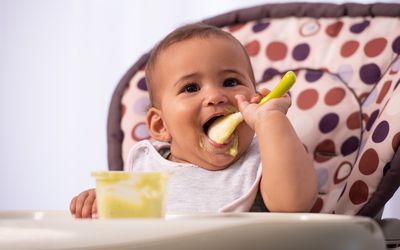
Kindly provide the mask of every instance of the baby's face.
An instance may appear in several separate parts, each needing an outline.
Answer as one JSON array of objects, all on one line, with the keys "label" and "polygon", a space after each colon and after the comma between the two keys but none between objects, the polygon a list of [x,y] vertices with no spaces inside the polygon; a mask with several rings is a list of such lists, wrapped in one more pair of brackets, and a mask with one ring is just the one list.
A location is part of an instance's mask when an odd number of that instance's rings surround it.
[{"label": "baby's face", "polygon": [[[226,38],[211,37],[209,38],[194,38],[174,44],[164,50],[159,55],[154,76],[154,81],[157,85],[155,90],[159,99],[161,114],[166,129],[170,135],[171,141],[171,159],[180,162],[189,162],[210,170],[218,170],[226,168],[246,151],[252,140],[254,133],[244,122],[239,125],[231,139],[225,145],[219,145],[210,140],[206,134],[210,119],[237,111],[237,100],[233,97],[239,93],[249,98],[255,95],[255,89],[252,79],[250,67],[243,51],[239,45],[233,41]],[[238,152],[237,156],[231,156],[228,152],[235,140],[235,136],[238,140]]]}]

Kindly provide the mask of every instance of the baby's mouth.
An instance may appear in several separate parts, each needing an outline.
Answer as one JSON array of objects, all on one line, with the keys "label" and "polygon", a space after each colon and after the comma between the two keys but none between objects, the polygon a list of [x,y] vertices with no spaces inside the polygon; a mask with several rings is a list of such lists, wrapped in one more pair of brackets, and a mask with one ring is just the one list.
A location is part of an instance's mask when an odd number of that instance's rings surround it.
[{"label": "baby's mouth", "polygon": [[209,129],[213,122],[214,122],[218,119],[224,116],[225,115],[217,115],[213,117],[212,117],[206,122],[205,122],[203,126],[203,130],[204,134],[203,139],[201,139],[201,146],[211,152],[218,153],[228,153],[229,149],[232,147],[232,143],[235,137],[234,133],[223,143],[218,143],[213,140],[209,138],[207,134]]},{"label": "baby's mouth", "polygon": [[208,131],[213,122],[214,122],[219,118],[225,116],[223,115],[217,115],[213,117],[212,117],[206,122],[203,124],[203,131],[207,136],[208,132]]}]

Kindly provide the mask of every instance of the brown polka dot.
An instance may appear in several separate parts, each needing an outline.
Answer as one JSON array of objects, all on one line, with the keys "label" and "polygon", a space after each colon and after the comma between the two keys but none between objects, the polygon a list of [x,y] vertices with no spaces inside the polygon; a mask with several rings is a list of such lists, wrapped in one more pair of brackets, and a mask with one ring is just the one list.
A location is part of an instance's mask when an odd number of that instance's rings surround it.
[{"label": "brown polka dot", "polygon": [[234,32],[239,30],[245,26],[245,24],[236,24],[228,27],[229,32]]},{"label": "brown polka dot", "polygon": [[392,140],[392,147],[395,152],[398,150],[400,143],[400,132],[399,132],[396,134],[395,135]]},{"label": "brown polka dot", "polygon": [[364,102],[369,95],[369,92],[365,92],[361,94],[358,96],[359,101],[362,103]]},{"label": "brown polka dot", "polygon": [[341,48],[341,52],[340,52],[343,57],[349,57],[351,56],[355,53],[359,46],[359,42],[354,40],[351,40],[344,43]]},{"label": "brown polka dot", "polygon": [[336,170],[334,176],[334,183],[337,184],[347,179],[350,174],[351,174],[352,169],[352,165],[350,162],[344,161],[346,162],[342,162]]},{"label": "brown polka dot", "polygon": [[356,205],[360,204],[367,201],[368,197],[368,193],[369,191],[368,186],[364,181],[360,180],[359,180],[355,182],[354,182],[351,187],[349,191],[349,197],[352,203]]},{"label": "brown polka dot", "polygon": [[343,22],[342,21],[338,21],[334,23],[327,26],[326,31],[327,35],[328,35],[332,37],[336,37],[340,32],[343,26]]},{"label": "brown polka dot", "polygon": [[333,88],[326,93],[325,98],[325,103],[330,106],[335,105],[341,102],[344,98],[346,93],[344,89],[339,87],[335,87],[337,88]]},{"label": "brown polka dot", "polygon": [[306,110],[311,108],[317,103],[318,99],[318,93],[316,90],[312,89],[308,89],[303,91],[299,94],[299,95],[297,99],[297,106],[301,109]]},{"label": "brown polka dot", "polygon": [[359,165],[359,169],[362,174],[366,175],[370,175],[374,173],[378,167],[379,163],[379,157],[377,153],[374,149],[370,148],[363,153],[360,159]]},{"label": "brown polka dot", "polygon": [[325,162],[331,159],[336,156],[335,149],[335,145],[333,141],[329,139],[326,139],[318,144],[315,149],[314,153],[314,157],[315,161],[320,162]]},{"label": "brown polka dot", "polygon": [[267,46],[266,51],[266,56],[272,61],[276,61],[281,60],[285,58],[287,54],[287,47],[284,43],[280,42],[272,42]]},{"label": "brown polka dot", "polygon": [[378,38],[371,40],[364,46],[364,50],[365,54],[369,57],[373,57],[377,56],[382,53],[382,52],[385,48],[387,44],[387,40],[384,38]]},{"label": "brown polka dot", "polygon": [[310,211],[312,213],[317,213],[321,212],[321,211],[323,207],[323,202],[322,198],[318,197],[316,201]]},{"label": "brown polka dot", "polygon": [[388,92],[391,86],[392,81],[390,80],[388,81],[386,81],[383,86],[381,90],[380,91],[380,92],[376,101],[377,104],[380,104]]},{"label": "brown polka dot", "polygon": [[250,57],[255,56],[259,53],[260,47],[260,43],[256,40],[250,42],[245,45],[245,48],[247,52]]},{"label": "brown polka dot", "polygon": [[369,118],[368,114],[364,113],[362,115],[362,119],[365,124],[368,122]]},{"label": "brown polka dot", "polygon": [[357,129],[361,128],[361,116],[360,112],[356,111],[349,115],[346,121],[346,124],[349,129],[354,130],[352,129]]}]

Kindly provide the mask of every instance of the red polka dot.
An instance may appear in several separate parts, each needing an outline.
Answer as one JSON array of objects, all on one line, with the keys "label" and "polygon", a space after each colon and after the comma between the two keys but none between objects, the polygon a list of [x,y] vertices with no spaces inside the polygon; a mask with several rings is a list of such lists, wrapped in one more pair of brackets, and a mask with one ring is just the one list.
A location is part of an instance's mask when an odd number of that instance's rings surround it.
[{"label": "red polka dot", "polygon": [[326,31],[327,35],[332,37],[336,37],[340,32],[343,26],[343,22],[342,21],[338,21],[334,23],[327,26]]},{"label": "red polka dot", "polygon": [[354,182],[351,187],[349,193],[349,197],[352,203],[356,205],[366,202],[368,198],[368,191],[369,193],[368,185],[363,181],[359,180],[355,182]]},{"label": "red polka dot", "polygon": [[245,48],[247,52],[250,57],[255,56],[259,53],[260,49],[260,44],[257,40],[253,40],[255,41],[250,42],[245,45]]},{"label": "red polka dot", "polygon": [[390,80],[388,81],[386,81],[383,86],[379,93],[378,97],[376,101],[377,104],[380,104],[388,92],[391,86],[392,81]]},{"label": "red polka dot", "polygon": [[360,159],[359,165],[359,169],[362,174],[366,175],[370,175],[374,173],[378,167],[379,163],[379,157],[377,153],[374,149],[370,148],[363,153]]},{"label": "red polka dot", "polygon": [[308,89],[303,91],[299,94],[299,95],[297,99],[297,106],[301,109],[306,110],[311,108],[317,103],[318,99],[318,93],[316,90],[312,89]]},{"label": "red polka dot", "polygon": [[384,38],[377,38],[372,40],[371,40],[365,45],[364,50],[365,54],[369,57],[373,57],[377,56],[382,53],[385,48],[387,44],[387,40]]},{"label": "red polka dot", "polygon": [[361,116],[359,112],[357,111],[349,115],[346,121],[346,124],[349,129],[354,130],[352,129],[357,129],[361,128]]},{"label": "red polka dot", "polygon": [[236,24],[228,27],[229,32],[234,32],[239,30],[245,26],[245,24]]},{"label": "red polka dot", "polygon": [[351,56],[355,53],[359,46],[359,42],[354,40],[351,40],[344,43],[341,48],[341,52],[340,52],[343,57],[349,57]]},{"label": "red polka dot", "polygon": [[310,211],[312,213],[317,213],[321,212],[321,211],[323,207],[323,202],[322,198],[318,197],[316,201]]},{"label": "red polka dot", "polygon": [[399,149],[400,141],[400,132],[399,132],[393,137],[392,142],[392,147],[395,152]]},{"label": "red polka dot", "polygon": [[344,161],[346,162],[342,162],[336,170],[334,176],[334,183],[337,184],[347,179],[348,177],[351,173],[352,168],[352,164],[350,162]]},{"label": "red polka dot", "polygon": [[267,46],[266,51],[266,56],[272,61],[276,61],[284,59],[286,57],[287,53],[288,50],[286,45],[284,43],[280,42],[272,42]]},{"label": "red polka dot", "polygon": [[336,156],[335,149],[335,145],[333,141],[329,139],[326,139],[318,144],[315,149],[314,153],[314,157],[315,161],[320,162],[325,162],[331,159],[335,156]]},{"label": "red polka dot", "polygon": [[325,103],[328,105],[335,105],[341,102],[344,98],[346,93],[344,89],[339,87],[335,87],[337,88],[333,88],[326,93],[325,98]]}]

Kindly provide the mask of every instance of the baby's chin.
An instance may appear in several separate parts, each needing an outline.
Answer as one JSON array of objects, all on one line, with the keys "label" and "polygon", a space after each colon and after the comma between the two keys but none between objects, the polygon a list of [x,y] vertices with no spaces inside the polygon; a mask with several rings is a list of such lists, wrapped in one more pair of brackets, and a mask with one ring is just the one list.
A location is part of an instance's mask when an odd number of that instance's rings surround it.
[{"label": "baby's chin", "polygon": [[240,133],[239,130],[235,130],[231,137],[227,139],[227,141],[222,144],[217,143],[208,137],[204,132],[199,135],[199,148],[196,155],[192,158],[191,162],[203,168],[211,171],[222,170],[227,168],[240,158],[247,149],[251,142],[252,138],[254,134],[251,130],[247,131],[242,129]]}]

